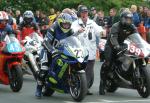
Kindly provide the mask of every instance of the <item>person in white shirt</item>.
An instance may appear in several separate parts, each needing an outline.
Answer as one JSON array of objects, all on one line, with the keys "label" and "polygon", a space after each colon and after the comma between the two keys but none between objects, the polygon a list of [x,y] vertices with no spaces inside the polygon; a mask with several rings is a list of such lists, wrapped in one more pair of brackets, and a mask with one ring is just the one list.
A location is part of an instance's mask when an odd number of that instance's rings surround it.
[{"label": "person in white shirt", "polygon": [[[78,7],[78,14],[79,18],[75,21],[73,22],[71,27],[74,32],[74,36],[75,34],[81,41],[81,42],[84,46],[89,52],[89,54],[87,66],[85,70],[86,71],[87,83],[88,88],[92,87],[91,86],[90,82],[94,76],[94,69],[93,69],[94,67],[96,55],[96,51],[99,43],[100,35],[103,31],[104,31],[102,27],[97,25],[94,21],[89,19],[88,14],[88,8],[86,6],[82,5]],[[88,91],[87,95],[91,95],[93,94]]]}]

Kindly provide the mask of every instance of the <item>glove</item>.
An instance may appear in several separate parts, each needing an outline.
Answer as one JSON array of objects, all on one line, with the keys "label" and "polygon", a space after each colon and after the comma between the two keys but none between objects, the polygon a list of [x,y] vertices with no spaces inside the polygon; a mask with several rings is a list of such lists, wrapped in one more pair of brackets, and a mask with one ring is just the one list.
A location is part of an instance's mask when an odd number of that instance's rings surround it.
[{"label": "glove", "polygon": [[120,50],[124,50],[128,48],[128,45],[124,43],[120,46]]},{"label": "glove", "polygon": [[61,54],[60,53],[57,49],[55,49],[51,52],[52,54],[52,58]]},{"label": "glove", "polygon": [[115,46],[114,49],[118,52],[122,51],[128,48],[128,45],[124,43],[123,44]]}]

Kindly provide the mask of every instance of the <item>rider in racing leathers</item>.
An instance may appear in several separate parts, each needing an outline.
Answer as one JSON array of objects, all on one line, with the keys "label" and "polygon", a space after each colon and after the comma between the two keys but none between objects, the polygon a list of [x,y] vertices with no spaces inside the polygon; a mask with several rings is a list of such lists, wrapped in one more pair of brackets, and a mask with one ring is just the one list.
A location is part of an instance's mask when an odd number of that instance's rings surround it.
[{"label": "rider in racing leathers", "polygon": [[[44,79],[47,74],[48,70],[49,69],[53,70],[51,69],[53,68],[49,68],[50,66],[52,58],[52,57],[57,55],[58,54],[59,54],[57,50],[56,51],[55,47],[59,42],[62,39],[64,39],[73,34],[72,30],[71,29],[71,25],[73,20],[72,19],[71,15],[70,15],[67,13],[61,13],[58,17],[56,21],[53,24],[48,30],[46,35],[45,36],[43,44],[43,48],[41,52],[40,58],[41,64],[41,68],[39,73],[38,74],[37,86],[35,96],[39,98],[41,97],[41,95]],[[55,78],[54,79],[52,75],[53,81],[51,82],[55,82],[56,81]]]}]

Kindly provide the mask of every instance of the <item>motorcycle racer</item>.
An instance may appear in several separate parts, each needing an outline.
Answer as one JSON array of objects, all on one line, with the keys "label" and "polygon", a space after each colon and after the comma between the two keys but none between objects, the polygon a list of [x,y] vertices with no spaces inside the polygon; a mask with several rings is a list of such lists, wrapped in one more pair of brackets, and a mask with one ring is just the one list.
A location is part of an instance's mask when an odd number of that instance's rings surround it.
[{"label": "motorcycle racer", "polygon": [[[58,17],[56,21],[57,22],[54,22],[52,26],[48,29],[47,34],[45,36],[43,44],[43,48],[41,52],[40,58],[41,64],[41,68],[39,73],[38,74],[37,86],[35,96],[39,98],[41,97],[42,93],[43,81],[48,71],[49,67],[49,66],[51,63],[51,61],[53,57],[54,56],[58,55],[58,53],[56,49],[54,48],[60,43],[58,42],[62,39],[64,39],[73,34],[71,28],[72,20],[73,22],[71,15],[70,15],[66,13],[61,13]],[[52,76],[54,82],[56,81]],[[51,70],[53,69],[51,68],[50,68]]]}]

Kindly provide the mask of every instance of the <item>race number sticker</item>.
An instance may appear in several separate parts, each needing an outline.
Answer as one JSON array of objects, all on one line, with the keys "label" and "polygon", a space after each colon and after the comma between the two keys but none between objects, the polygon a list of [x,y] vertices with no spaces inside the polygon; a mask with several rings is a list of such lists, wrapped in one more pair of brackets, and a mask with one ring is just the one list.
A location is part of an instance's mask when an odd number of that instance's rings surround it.
[{"label": "race number sticker", "polygon": [[75,57],[78,58],[83,58],[83,51],[80,49],[74,49]]},{"label": "race number sticker", "polygon": [[141,55],[142,52],[141,49],[140,49],[133,45],[130,45],[129,52],[134,54],[138,56]]},{"label": "race number sticker", "polygon": [[11,43],[7,45],[7,48],[8,52],[12,53],[15,52],[21,52],[22,50],[21,46],[17,43]]}]

